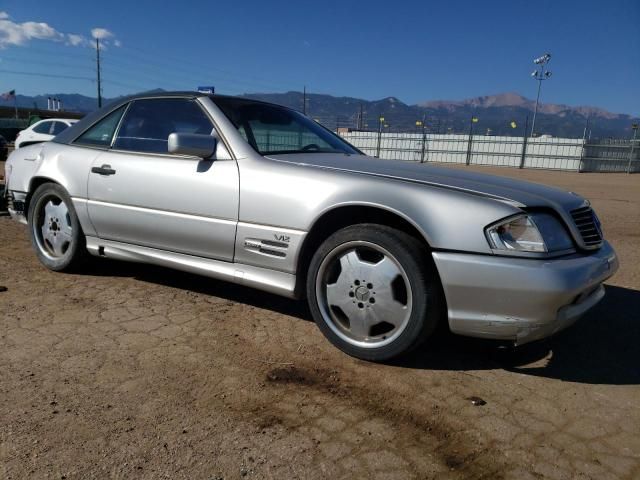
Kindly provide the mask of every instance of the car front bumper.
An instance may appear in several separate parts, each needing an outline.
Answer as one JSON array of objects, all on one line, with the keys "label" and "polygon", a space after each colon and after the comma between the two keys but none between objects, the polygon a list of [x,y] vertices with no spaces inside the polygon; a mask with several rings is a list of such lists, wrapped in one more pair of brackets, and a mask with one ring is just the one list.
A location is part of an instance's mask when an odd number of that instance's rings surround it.
[{"label": "car front bumper", "polygon": [[7,209],[12,219],[27,225],[26,212],[24,211],[27,194],[24,192],[17,192],[7,191],[5,199],[7,204]]},{"label": "car front bumper", "polygon": [[604,297],[603,282],[617,271],[619,264],[616,254],[607,241],[597,252],[543,260],[444,252],[433,252],[433,257],[440,275],[448,306],[449,325],[452,332],[468,336],[512,341],[517,345],[547,337],[571,325]]}]

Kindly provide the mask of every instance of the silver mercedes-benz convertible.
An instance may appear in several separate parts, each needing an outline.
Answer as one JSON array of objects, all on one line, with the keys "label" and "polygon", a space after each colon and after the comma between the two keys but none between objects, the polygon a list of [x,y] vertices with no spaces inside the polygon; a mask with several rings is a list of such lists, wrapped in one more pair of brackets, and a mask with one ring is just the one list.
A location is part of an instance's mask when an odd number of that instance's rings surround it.
[{"label": "silver mercedes-benz convertible", "polygon": [[600,224],[588,201],[576,194],[526,182],[399,161],[370,158],[317,123],[292,109],[247,99],[190,92],[175,92],[127,97],[89,115],[47,143],[22,148],[12,153],[6,165],[6,191],[11,217],[27,224],[36,255],[47,268],[58,271],[78,268],[88,253],[96,256],[161,265],[226,280],[295,298],[306,298],[319,329],[336,347],[356,357],[380,362],[417,348],[442,320],[456,334],[503,340],[519,344],[546,337],[572,324],[604,296],[603,282],[618,270],[617,256],[603,237]]}]

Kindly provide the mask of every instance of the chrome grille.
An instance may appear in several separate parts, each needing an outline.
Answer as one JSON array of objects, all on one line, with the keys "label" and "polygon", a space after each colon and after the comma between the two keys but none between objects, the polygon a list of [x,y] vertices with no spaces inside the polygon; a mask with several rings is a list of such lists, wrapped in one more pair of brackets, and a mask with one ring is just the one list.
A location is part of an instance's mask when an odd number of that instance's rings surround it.
[{"label": "chrome grille", "polygon": [[596,248],[601,246],[603,240],[599,221],[596,216],[591,207],[585,206],[571,211],[571,215],[586,247],[591,248]]}]

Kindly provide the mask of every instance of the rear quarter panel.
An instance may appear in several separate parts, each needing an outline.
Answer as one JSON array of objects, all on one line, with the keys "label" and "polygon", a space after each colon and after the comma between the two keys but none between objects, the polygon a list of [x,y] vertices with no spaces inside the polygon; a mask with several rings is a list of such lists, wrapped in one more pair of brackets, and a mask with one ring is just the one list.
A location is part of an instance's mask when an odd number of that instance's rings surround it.
[{"label": "rear quarter panel", "polygon": [[40,153],[42,149],[42,145],[34,145],[15,150],[10,154],[5,165],[7,185],[6,186],[7,190],[22,192],[28,192],[31,179],[38,166],[41,161]]},{"label": "rear quarter panel", "polygon": [[87,177],[93,160],[100,154],[102,150],[78,147],[48,142],[22,148],[12,153],[9,160],[11,167],[8,189],[15,191],[32,193],[38,183],[43,180],[51,181],[62,185],[72,198],[77,213],[84,232],[89,235],[96,235],[88,217],[86,204],[87,196]]}]

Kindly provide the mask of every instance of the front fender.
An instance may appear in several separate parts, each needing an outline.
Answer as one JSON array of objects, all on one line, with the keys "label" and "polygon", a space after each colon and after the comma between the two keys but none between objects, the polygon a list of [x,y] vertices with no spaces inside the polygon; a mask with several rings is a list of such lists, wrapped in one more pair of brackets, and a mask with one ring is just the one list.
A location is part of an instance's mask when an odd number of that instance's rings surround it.
[{"label": "front fender", "polygon": [[267,160],[243,159],[239,164],[241,171],[241,195],[240,218],[242,222],[279,226],[308,232],[316,221],[326,213],[336,208],[359,205],[380,208],[400,216],[413,225],[421,233],[432,248],[490,254],[491,250],[484,235],[484,227],[497,220],[519,212],[518,208],[508,202],[485,196],[453,189],[373,176],[364,174],[338,171],[291,163]]}]

